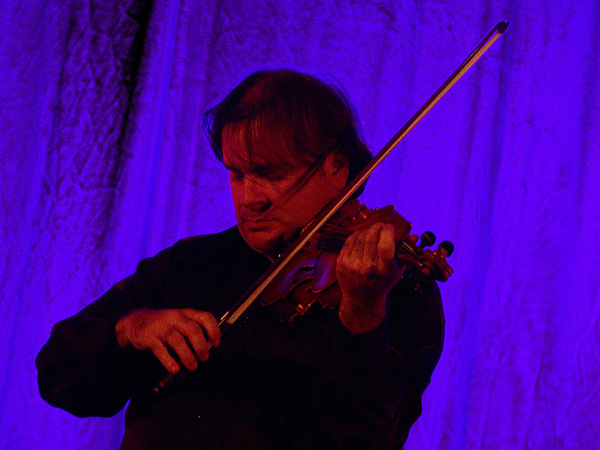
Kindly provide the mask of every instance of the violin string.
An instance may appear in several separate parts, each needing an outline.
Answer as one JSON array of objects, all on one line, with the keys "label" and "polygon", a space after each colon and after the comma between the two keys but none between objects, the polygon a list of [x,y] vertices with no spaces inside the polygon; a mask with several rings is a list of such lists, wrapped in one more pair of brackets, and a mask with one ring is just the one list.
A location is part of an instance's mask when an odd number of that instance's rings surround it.
[{"label": "violin string", "polygon": [[316,244],[317,248],[322,250],[340,252],[347,238],[354,232],[349,229],[334,225],[329,224],[325,224],[324,228],[321,232]]},{"label": "violin string", "polygon": [[[325,224],[317,241],[316,247],[321,250],[330,251],[340,251],[348,237],[354,233],[354,231],[337,225]],[[397,255],[401,254],[414,257],[416,254],[415,250],[405,241],[402,239],[396,249],[396,253]]]}]

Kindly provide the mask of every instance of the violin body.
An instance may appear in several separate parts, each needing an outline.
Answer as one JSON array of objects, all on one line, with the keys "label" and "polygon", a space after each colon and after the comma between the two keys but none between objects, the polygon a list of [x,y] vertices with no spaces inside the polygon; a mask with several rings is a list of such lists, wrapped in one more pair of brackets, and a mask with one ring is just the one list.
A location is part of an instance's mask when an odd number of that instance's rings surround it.
[{"label": "violin body", "polygon": [[392,224],[395,231],[394,235],[396,242],[396,259],[399,265],[405,267],[403,278],[414,277],[422,280],[433,280],[446,281],[453,271],[445,260],[445,256],[441,250],[426,250],[415,245],[414,241],[409,238],[412,225],[399,214],[392,205],[371,210],[354,199],[344,204],[340,209],[319,233],[314,235],[288,264],[287,269],[273,279],[260,296],[261,304],[270,307],[277,319],[291,321],[307,312],[316,302],[325,308],[334,309],[339,306],[341,295],[336,273],[337,259],[346,238],[356,231],[367,229],[376,223]]}]

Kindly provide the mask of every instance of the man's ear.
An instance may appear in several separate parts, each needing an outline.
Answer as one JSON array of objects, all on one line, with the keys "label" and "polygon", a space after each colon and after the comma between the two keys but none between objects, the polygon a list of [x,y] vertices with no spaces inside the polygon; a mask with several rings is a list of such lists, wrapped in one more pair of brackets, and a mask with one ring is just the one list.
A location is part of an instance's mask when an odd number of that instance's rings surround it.
[{"label": "man's ear", "polygon": [[323,167],[327,176],[331,178],[332,183],[338,191],[341,191],[346,185],[348,181],[349,169],[349,162],[344,156],[334,151],[327,155]]}]

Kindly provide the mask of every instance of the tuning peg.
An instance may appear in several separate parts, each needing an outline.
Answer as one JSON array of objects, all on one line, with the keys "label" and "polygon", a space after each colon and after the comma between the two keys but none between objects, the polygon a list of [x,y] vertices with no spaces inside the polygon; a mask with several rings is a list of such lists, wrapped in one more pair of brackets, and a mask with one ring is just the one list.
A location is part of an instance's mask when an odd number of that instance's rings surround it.
[{"label": "tuning peg", "polygon": [[444,256],[449,256],[453,253],[454,249],[454,245],[452,242],[448,241],[444,241],[439,244],[438,249],[440,253]]},{"label": "tuning peg", "polygon": [[421,236],[421,241],[418,246],[418,247],[423,248],[428,247],[434,245],[435,241],[436,241],[436,237],[433,232],[427,231],[428,232],[424,232]]}]

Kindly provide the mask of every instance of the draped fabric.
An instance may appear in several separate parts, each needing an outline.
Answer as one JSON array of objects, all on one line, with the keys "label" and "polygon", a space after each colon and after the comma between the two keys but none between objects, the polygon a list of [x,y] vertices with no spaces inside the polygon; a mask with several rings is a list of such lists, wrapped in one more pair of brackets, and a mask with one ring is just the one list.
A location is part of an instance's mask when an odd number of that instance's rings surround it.
[{"label": "draped fabric", "polygon": [[435,90],[498,20],[510,20],[508,31],[406,139],[371,178],[361,199],[370,207],[391,204],[421,232],[428,230],[455,243],[456,250],[449,260],[456,273],[442,287],[447,323],[445,350],[424,398],[423,414],[411,431],[406,449],[596,449],[600,440],[600,322],[600,213],[600,90],[600,7],[597,0],[442,2],[432,0],[339,2],[176,0],[54,0],[31,2],[11,0],[0,6],[0,48],[1,212],[0,447],[10,449],[49,448],[90,449],[119,448],[123,417],[77,419],[44,403],[38,396],[34,359],[56,321],[73,314],[135,269],[136,262],[188,235],[219,231],[234,223],[225,171],[206,146],[200,127],[201,113],[255,68],[291,67],[340,83],[346,88],[361,119],[367,141],[376,152]]}]

